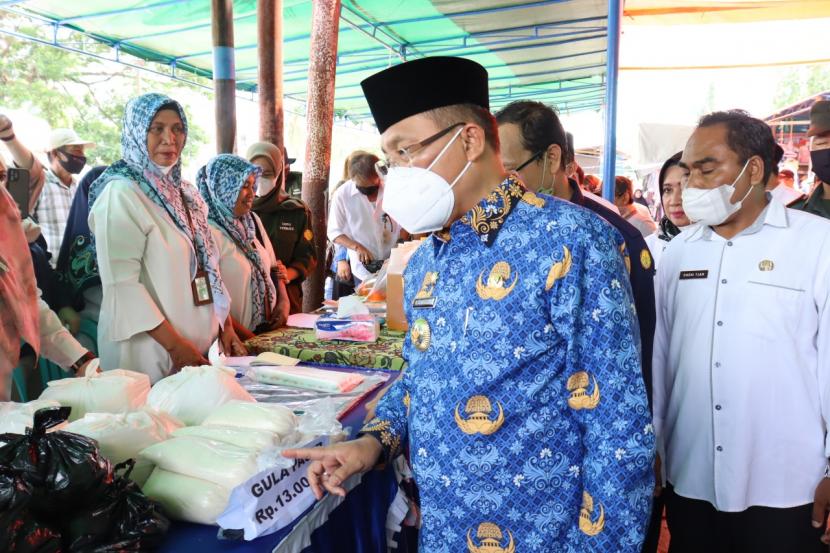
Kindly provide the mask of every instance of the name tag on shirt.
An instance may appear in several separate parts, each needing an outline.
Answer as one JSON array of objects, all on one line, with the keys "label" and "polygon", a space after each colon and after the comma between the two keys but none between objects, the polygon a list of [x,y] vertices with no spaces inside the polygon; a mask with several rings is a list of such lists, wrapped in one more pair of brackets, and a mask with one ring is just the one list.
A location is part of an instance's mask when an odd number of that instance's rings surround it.
[{"label": "name tag on shirt", "polygon": [[709,270],[692,270],[690,271],[681,271],[679,278],[681,280],[704,279],[708,278]]},{"label": "name tag on shirt", "polygon": [[280,225],[279,229],[282,231],[288,231],[292,232],[296,230],[294,225],[292,223],[282,222]]}]

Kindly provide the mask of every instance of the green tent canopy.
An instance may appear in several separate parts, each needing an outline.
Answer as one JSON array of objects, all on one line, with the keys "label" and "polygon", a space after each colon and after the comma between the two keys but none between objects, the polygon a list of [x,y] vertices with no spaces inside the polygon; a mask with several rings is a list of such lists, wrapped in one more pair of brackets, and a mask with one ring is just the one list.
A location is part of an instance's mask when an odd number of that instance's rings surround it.
[{"label": "green tent canopy", "polygon": [[[340,20],[335,101],[336,112],[355,121],[370,117],[359,84],[361,80],[380,69],[411,59],[433,55],[465,56],[484,65],[490,74],[491,103],[494,110],[516,99],[534,99],[553,105],[566,112],[599,108],[603,101],[607,43],[607,1],[586,0],[511,1],[507,0],[343,0]],[[40,19],[56,28],[54,45],[61,46],[57,31],[64,27],[78,31],[127,54],[206,77],[212,78],[211,13],[210,0],[0,0],[0,9]],[[309,62],[312,4],[311,0],[284,0],[284,91],[287,96],[303,103],[306,99]],[[257,85],[257,39],[256,0],[234,0],[235,68],[238,89],[255,92]]]}]

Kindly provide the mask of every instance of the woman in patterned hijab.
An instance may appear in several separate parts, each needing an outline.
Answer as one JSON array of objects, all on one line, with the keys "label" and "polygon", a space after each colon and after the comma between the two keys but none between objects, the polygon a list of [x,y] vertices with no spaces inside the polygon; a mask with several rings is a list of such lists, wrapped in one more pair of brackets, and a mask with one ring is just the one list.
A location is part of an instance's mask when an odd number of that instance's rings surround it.
[{"label": "woman in patterned hijab", "polygon": [[259,167],[236,155],[220,154],[199,170],[197,177],[198,188],[208,207],[208,220],[214,228],[214,238],[220,253],[220,268],[231,297],[231,311],[235,320],[245,327],[262,331],[273,329],[285,322],[288,305],[284,282],[276,278],[277,288],[271,276],[277,265],[274,251],[269,239],[256,215],[251,210],[257,179],[262,172]]},{"label": "woman in patterned hijab", "polygon": [[[245,350],[229,323],[230,298],[219,271],[218,252],[207,221],[207,206],[194,187],[181,179],[181,154],[187,138],[187,121],[181,104],[164,95],[151,92],[131,100],[126,106],[122,136],[122,159],[113,164],[91,185],[89,193],[90,217],[103,291],[99,336],[103,368],[131,368],[148,373],[155,380],[188,365],[204,363],[208,346],[218,336],[227,355],[243,355]],[[155,342],[148,342],[146,334]]]}]

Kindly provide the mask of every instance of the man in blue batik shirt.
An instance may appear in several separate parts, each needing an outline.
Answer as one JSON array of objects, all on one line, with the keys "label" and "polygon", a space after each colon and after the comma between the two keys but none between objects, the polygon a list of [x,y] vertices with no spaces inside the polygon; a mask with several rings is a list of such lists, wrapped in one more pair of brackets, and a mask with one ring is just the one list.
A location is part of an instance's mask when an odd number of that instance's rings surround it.
[{"label": "man in blue batik shirt", "polygon": [[358,439],[323,448],[285,451],[287,457],[312,459],[308,477],[318,498],[325,491],[344,496],[343,481],[394,457],[408,445],[423,514],[421,549],[428,552],[515,553],[532,551],[585,552],[639,552],[649,517],[653,479],[654,440],[641,372],[637,321],[623,256],[617,246],[620,236],[599,217],[577,206],[527,191],[518,180],[507,175],[498,156],[498,129],[488,109],[487,72],[475,62],[458,58],[426,58],[388,68],[361,83],[379,130],[387,160],[378,167],[385,176],[384,209],[412,234],[431,233],[411,259],[405,271],[405,303],[410,329],[403,349],[409,368],[378,404],[375,418],[368,422]]}]

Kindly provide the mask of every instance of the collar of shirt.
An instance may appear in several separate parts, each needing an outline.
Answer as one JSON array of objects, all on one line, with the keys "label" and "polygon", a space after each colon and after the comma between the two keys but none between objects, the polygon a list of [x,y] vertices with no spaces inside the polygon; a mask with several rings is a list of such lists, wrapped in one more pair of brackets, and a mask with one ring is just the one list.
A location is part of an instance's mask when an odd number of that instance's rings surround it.
[{"label": "collar of shirt", "polygon": [[[477,234],[481,243],[489,247],[494,243],[499,232],[518,201],[527,196],[530,204],[536,199],[535,194],[527,190],[521,182],[511,175],[506,178],[500,185],[450,227],[451,234],[471,230]],[[443,240],[438,235],[434,234],[437,240]]]},{"label": "collar of shirt", "polygon": [[71,188],[77,184],[76,176],[71,175],[71,181],[69,185],[65,185],[61,179],[56,175],[50,167],[46,169],[46,179],[62,187],[67,189]]},{"label": "collar of shirt", "polygon": [[[767,191],[766,198],[768,203],[767,205],[752,225],[740,232],[737,236],[750,235],[759,232],[766,224],[774,227],[785,228],[789,226],[786,210],[787,208],[779,202],[772,201],[769,193]],[[713,230],[710,226],[698,224],[689,228],[688,232],[681,233],[686,242],[690,242],[702,239],[707,240],[711,240],[714,234]]]}]

